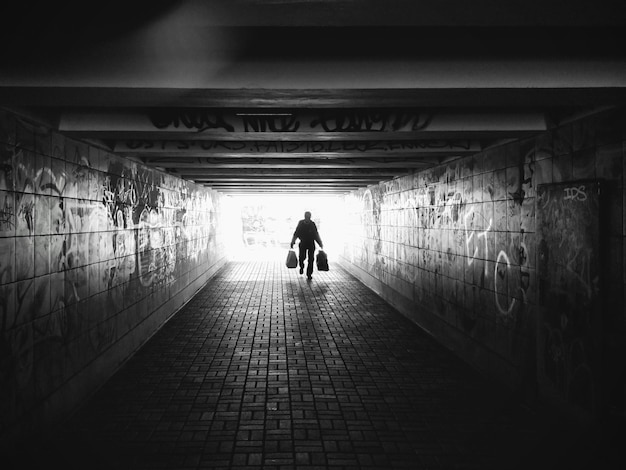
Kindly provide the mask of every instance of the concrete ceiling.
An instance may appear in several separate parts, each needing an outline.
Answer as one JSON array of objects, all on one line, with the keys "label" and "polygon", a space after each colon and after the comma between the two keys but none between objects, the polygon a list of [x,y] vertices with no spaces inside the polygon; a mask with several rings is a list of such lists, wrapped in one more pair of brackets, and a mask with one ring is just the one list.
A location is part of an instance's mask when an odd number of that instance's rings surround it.
[{"label": "concrete ceiling", "polygon": [[133,10],[121,1],[57,5],[22,2],[2,17],[12,19],[0,33],[5,52],[0,74],[0,106],[16,109],[44,121],[67,136],[94,142],[118,154],[228,193],[334,193],[347,191],[472,154],[497,143],[540,133],[576,115],[626,103],[626,63],[620,39],[626,22],[617,2],[541,2],[533,0],[504,2],[447,0],[436,1],[298,0],[163,1],[152,2],[150,10]]}]

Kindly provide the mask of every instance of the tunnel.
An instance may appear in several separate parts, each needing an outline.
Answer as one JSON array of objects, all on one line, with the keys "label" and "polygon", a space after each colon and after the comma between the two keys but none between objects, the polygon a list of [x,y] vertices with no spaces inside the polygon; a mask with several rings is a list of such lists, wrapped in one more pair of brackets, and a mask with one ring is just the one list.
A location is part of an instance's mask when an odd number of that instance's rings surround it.
[{"label": "tunnel", "polygon": [[[626,419],[626,60],[618,39],[625,23],[614,2],[573,2],[566,11],[552,2],[514,1],[506,9],[489,0],[469,6],[457,0],[428,5],[398,0],[383,8],[377,1],[233,1],[156,1],[151,9],[132,9],[118,1],[87,9],[81,4],[3,7],[5,53],[0,71],[0,455],[3,468],[123,468],[396,469],[584,468],[621,462]],[[313,257],[292,269],[285,262],[290,249],[300,256],[296,228],[307,210],[319,233]],[[322,252],[328,256],[328,270],[315,262]]]}]

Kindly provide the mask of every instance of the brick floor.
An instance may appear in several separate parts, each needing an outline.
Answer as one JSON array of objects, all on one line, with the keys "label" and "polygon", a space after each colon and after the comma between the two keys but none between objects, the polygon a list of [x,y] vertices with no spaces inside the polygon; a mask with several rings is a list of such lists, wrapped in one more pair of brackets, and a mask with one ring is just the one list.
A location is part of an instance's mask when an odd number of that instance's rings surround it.
[{"label": "brick floor", "polygon": [[232,262],[152,338],[52,439],[20,451],[18,468],[27,468],[29,463],[62,468],[131,469],[408,469],[573,468],[587,456],[581,449],[592,446],[588,436],[568,432],[568,427],[520,405],[504,390],[487,382],[338,266],[325,273],[315,272],[312,282],[278,262]]}]

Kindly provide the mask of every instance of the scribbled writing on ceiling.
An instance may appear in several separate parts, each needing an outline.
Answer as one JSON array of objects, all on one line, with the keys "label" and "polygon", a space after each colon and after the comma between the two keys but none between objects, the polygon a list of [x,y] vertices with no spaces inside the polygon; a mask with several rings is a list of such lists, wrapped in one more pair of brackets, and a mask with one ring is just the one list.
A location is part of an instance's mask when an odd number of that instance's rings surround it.
[{"label": "scribbled writing on ceiling", "polygon": [[341,153],[345,152],[356,153],[395,153],[410,152],[433,153],[454,151],[459,153],[480,151],[480,146],[478,142],[467,140],[409,140],[397,141],[385,140],[349,141],[229,141],[204,140],[130,140],[116,144],[115,151],[126,152],[133,151],[150,153],[188,151],[214,152],[267,153],[295,154],[300,153]]},{"label": "scribbled writing on ceiling", "polygon": [[409,110],[322,110],[317,113],[287,112],[227,112],[219,110],[191,108],[193,109],[168,109],[149,112],[149,119],[155,128],[162,130],[169,129],[184,129],[202,132],[214,129],[230,132],[391,132],[412,132],[427,129],[433,117],[432,113]]}]

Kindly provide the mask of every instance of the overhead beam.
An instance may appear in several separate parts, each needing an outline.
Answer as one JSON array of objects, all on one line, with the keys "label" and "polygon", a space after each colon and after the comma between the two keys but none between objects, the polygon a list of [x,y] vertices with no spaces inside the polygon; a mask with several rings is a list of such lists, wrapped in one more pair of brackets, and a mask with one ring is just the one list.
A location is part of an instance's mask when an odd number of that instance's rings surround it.
[{"label": "overhead beam", "polygon": [[163,140],[270,141],[355,140],[375,140],[466,139],[495,138],[499,136],[517,136],[537,133],[548,129],[544,113],[533,111],[506,112],[502,111],[477,112],[449,111],[429,109],[382,109],[296,110],[276,113],[268,112],[230,111],[211,109],[177,109],[147,112],[65,112],[60,118],[58,130],[70,136],[115,141],[142,140]]},{"label": "overhead beam", "polygon": [[263,177],[243,176],[239,177],[213,176],[208,174],[192,176],[184,174],[180,177],[192,179],[197,182],[206,182],[211,181],[217,183],[244,183],[248,184],[265,183],[294,183],[323,184],[330,183],[339,185],[344,184],[358,184],[381,181],[386,178],[373,175],[368,178],[320,178],[292,177],[288,176],[271,178]]},{"label": "overhead beam", "polygon": [[352,189],[320,189],[314,190],[310,189],[286,188],[220,188],[215,190],[231,196],[244,195],[248,196],[260,194],[267,195],[271,194],[282,195],[309,195],[314,194],[318,196],[337,196],[347,194],[353,191]]},{"label": "overhead beam", "polygon": [[334,157],[338,158],[358,155],[362,157],[413,156],[465,155],[479,152],[482,148],[481,143],[475,140],[377,140],[367,141],[363,140],[351,141],[347,140],[315,141],[221,141],[199,140],[154,140],[120,141],[113,146],[113,152],[129,156],[146,157],[166,156],[171,157],[210,157],[215,156],[231,158],[254,158],[260,155],[275,158],[301,158]]},{"label": "overhead beam", "polygon": [[367,186],[369,184],[353,185],[325,184],[288,183],[247,184],[243,183],[206,183],[205,185],[215,189],[226,188],[263,188],[267,189],[278,188],[287,188],[291,189],[295,188],[308,189],[329,189],[352,190]]},{"label": "overhead beam", "polygon": [[[263,160],[259,162],[247,162],[215,161],[202,165],[202,168],[212,169],[214,168],[247,170],[254,169],[360,169],[400,169],[404,170],[426,168],[434,165],[435,163],[422,160],[404,161],[400,162],[394,161],[389,162],[383,161],[382,162],[369,160],[344,160],[331,160],[323,162],[286,162],[279,160]],[[167,161],[162,162],[156,161],[146,163],[152,166],[163,168],[185,168],[185,164],[178,164]],[[198,164],[192,164],[191,168],[198,168]]]},{"label": "overhead beam", "polygon": [[195,172],[184,169],[172,168],[170,172],[183,175],[205,174],[216,177],[235,177],[243,175],[254,177],[297,177],[320,178],[330,177],[351,178],[365,178],[371,175],[382,176],[392,176],[398,173],[396,169],[379,169],[375,168],[369,169],[287,169],[260,169],[252,168],[248,171],[244,172],[236,169],[210,168],[197,168]]},{"label": "overhead beam", "polygon": [[399,108],[422,107],[522,107],[585,106],[626,105],[626,88],[622,86],[588,86],[561,87],[557,86],[515,87],[494,85],[490,87],[451,87],[331,89],[274,89],[180,88],[83,86],[79,87],[51,86],[0,86],[0,105],[74,108],[97,107],[105,108],[134,107],[197,107],[276,108],[295,107],[312,108],[395,107]]}]

